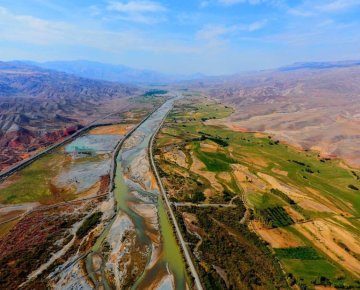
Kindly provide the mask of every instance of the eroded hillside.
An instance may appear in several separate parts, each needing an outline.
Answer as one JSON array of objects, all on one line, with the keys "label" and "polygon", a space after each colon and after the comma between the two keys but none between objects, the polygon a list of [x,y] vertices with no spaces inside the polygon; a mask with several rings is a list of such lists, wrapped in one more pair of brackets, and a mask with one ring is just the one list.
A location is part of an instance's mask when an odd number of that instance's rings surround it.
[{"label": "eroded hillside", "polygon": [[91,121],[104,117],[110,112],[114,112],[114,107],[124,109],[129,102],[129,98],[138,91],[134,87],[106,82],[91,80],[77,77],[63,73],[56,72],[14,62],[6,63],[1,61],[0,69],[0,170],[34,154],[37,150],[41,149],[71,134]]}]

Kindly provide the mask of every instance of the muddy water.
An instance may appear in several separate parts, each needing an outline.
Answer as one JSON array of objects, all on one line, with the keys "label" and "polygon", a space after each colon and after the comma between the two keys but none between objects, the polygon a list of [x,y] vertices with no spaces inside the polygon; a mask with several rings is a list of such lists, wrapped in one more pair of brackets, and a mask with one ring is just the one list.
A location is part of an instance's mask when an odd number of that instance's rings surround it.
[{"label": "muddy water", "polygon": [[[132,289],[186,289],[186,276],[185,265],[164,208],[154,177],[151,172],[148,157],[148,148],[150,139],[173,104],[173,100],[169,100],[138,128],[123,145],[117,158],[117,165],[114,194],[116,203],[115,208],[116,215],[93,247],[93,251],[87,258],[87,271],[90,277],[96,285],[106,289],[113,288],[128,288],[130,285]],[[110,247],[110,254],[106,255],[102,254],[102,246],[107,243]],[[100,271],[93,268],[95,257],[101,260]]]},{"label": "muddy water", "polygon": [[185,267],[169,221],[160,198],[158,189],[155,183],[154,177],[150,171],[150,167],[148,157],[148,147],[151,136],[157,129],[166,113],[172,108],[173,101],[171,100],[166,103],[135,131],[132,137],[127,140],[119,154],[118,159],[118,169],[116,177],[116,187],[115,194],[119,211],[128,215],[134,224],[135,228],[137,241],[146,254],[144,258],[146,262],[145,270],[137,277],[132,289],[143,289],[151,287],[161,289],[185,289],[186,280],[185,277]]}]

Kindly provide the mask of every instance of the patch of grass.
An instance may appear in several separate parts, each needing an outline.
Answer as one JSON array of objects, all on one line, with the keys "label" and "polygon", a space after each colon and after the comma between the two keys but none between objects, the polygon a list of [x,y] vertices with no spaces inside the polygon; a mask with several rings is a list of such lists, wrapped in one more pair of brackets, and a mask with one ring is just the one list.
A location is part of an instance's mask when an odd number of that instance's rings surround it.
[{"label": "patch of grass", "polygon": [[49,187],[49,180],[57,174],[59,167],[63,161],[63,155],[55,153],[51,153],[44,156],[37,160],[14,175],[8,180],[15,179],[10,185],[0,190],[0,203],[9,204],[15,204],[25,202],[45,201],[52,197]]},{"label": "patch of grass", "polygon": [[229,158],[226,154],[217,152],[204,152],[199,149],[197,151],[196,149],[197,156],[205,165],[207,169],[208,170],[212,172],[229,172],[230,170],[230,164],[236,163],[236,161],[231,158]]},{"label": "patch of grass", "polygon": [[263,209],[279,206],[281,206],[285,205],[285,202],[276,196],[272,195],[274,194],[268,193],[252,192],[247,195],[247,197],[252,206],[258,210]]},{"label": "patch of grass", "polygon": [[297,247],[295,248],[279,248],[275,249],[275,252],[278,257],[282,259],[292,259],[311,260],[317,260],[322,259],[322,257],[318,255],[317,251],[315,250],[311,247]]},{"label": "patch of grass", "polygon": [[[321,277],[325,277],[331,280],[335,280],[337,276],[342,276],[343,272],[338,270],[337,268],[325,259],[315,260],[310,260],[288,259],[280,259],[287,273],[292,273],[295,277],[298,285],[312,285],[314,281],[315,281]],[[303,289],[308,289],[307,287]]]}]

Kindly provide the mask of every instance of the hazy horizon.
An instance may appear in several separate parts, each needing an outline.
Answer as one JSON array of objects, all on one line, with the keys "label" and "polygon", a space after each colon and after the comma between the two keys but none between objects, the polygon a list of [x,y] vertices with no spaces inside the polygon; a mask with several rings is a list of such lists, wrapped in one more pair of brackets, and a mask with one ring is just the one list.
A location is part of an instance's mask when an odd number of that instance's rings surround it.
[{"label": "hazy horizon", "polygon": [[59,0],[51,1],[35,0],[14,2],[6,0],[0,2],[1,45],[0,50],[2,60],[25,60],[40,61],[87,60],[110,64],[121,65],[139,69],[148,69],[171,74],[185,74],[202,73],[208,75],[218,75],[274,68],[298,62],[315,61],[337,61],[360,58],[360,53],[358,48],[360,24],[359,20],[360,0],[330,0],[310,1],[262,0],[161,1],[76,1],[76,3],[63,3]]}]

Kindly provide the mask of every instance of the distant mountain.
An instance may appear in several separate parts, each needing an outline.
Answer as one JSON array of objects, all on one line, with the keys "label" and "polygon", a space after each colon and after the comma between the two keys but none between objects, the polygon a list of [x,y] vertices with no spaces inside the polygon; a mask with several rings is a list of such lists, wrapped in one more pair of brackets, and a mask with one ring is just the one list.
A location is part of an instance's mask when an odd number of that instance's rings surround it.
[{"label": "distant mountain", "polygon": [[281,71],[289,71],[307,69],[325,69],[338,68],[342,68],[360,66],[360,61],[337,61],[335,62],[298,62],[291,65],[285,66],[278,69]]},{"label": "distant mountain", "polygon": [[83,60],[78,60],[76,61],[53,61],[40,63],[36,62],[26,62],[26,63],[35,65],[43,68],[55,70],[68,73],[82,77],[94,79],[125,83],[144,84],[156,84],[176,82],[176,81],[197,79],[202,77],[202,75],[198,74],[186,76],[182,75],[173,75],[165,74],[151,70],[136,69],[121,65],[106,64],[98,62]]}]

